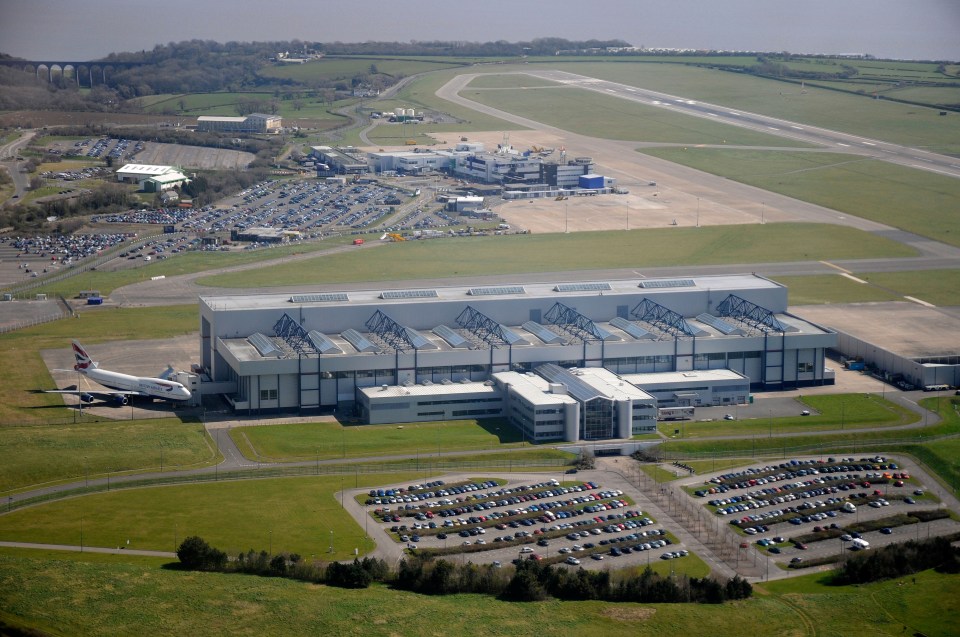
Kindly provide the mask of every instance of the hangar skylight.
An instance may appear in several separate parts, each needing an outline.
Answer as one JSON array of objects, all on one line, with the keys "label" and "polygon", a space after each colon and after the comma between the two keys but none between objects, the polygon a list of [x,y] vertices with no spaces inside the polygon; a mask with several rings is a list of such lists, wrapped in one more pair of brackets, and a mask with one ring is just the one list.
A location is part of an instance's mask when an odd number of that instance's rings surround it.
[{"label": "hangar skylight", "polygon": [[382,291],[379,298],[388,300],[403,299],[426,298],[437,298],[438,294],[436,290],[396,290],[392,291]]},{"label": "hangar skylight", "polygon": [[585,282],[583,283],[577,283],[559,284],[555,286],[554,290],[558,292],[600,291],[608,291],[612,289],[609,283],[601,282]]},{"label": "hangar skylight", "polygon": [[525,294],[525,289],[521,286],[499,286],[497,287],[475,288],[471,288],[468,290],[468,294],[473,296],[496,295],[502,295]]},{"label": "hangar skylight", "polygon": [[261,356],[266,357],[280,357],[282,354],[281,350],[275,346],[269,337],[259,332],[256,332],[249,336],[247,340],[257,349]]},{"label": "hangar skylight", "polygon": [[308,294],[292,295],[289,299],[291,303],[298,303],[331,302],[346,302],[350,300],[346,293],[317,293],[315,294]]},{"label": "hangar skylight", "polygon": [[639,283],[639,287],[647,289],[657,289],[679,287],[694,287],[695,283],[693,279],[656,279],[652,280],[643,280]]},{"label": "hangar skylight", "polygon": [[380,350],[368,339],[355,329],[351,328],[342,332],[341,336],[346,340],[359,352],[376,352]]}]

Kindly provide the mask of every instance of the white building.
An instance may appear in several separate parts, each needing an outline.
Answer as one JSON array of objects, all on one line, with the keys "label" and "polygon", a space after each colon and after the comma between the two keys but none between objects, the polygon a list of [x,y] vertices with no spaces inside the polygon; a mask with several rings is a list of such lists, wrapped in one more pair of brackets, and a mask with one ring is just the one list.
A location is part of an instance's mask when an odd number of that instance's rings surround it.
[{"label": "white building", "polygon": [[[383,422],[441,410],[453,418],[454,400],[465,400],[457,410],[495,409],[494,390],[505,386],[496,375],[505,372],[542,374],[543,369],[609,370],[598,382],[617,387],[632,374],[734,369],[754,389],[780,389],[833,383],[833,372],[825,367],[825,350],[836,345],[837,333],[787,313],[787,288],[755,274],[680,278],[560,283],[531,283],[490,286],[316,292],[200,297],[201,367],[236,410],[248,413],[298,412],[340,409]],[[620,435],[624,419],[615,427],[584,429],[582,436]],[[419,397],[419,405],[396,399],[404,390]],[[494,386],[475,391],[465,385],[493,380]]]},{"label": "white building", "polygon": [[203,132],[272,133],[279,133],[282,128],[282,116],[254,113],[243,117],[215,116],[199,116],[197,123],[197,130]]},{"label": "white building", "polygon": [[177,169],[171,166],[136,164],[133,163],[125,165],[115,172],[118,182],[141,184],[146,180],[152,178],[156,178],[169,173],[180,173]]}]

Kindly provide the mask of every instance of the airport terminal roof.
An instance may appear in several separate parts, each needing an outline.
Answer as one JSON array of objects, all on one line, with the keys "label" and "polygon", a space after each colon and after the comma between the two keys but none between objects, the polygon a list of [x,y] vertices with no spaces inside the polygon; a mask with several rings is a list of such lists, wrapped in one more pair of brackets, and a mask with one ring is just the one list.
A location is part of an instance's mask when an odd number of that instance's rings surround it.
[{"label": "airport terminal roof", "polygon": [[365,387],[359,390],[369,397],[374,398],[421,396],[428,397],[442,395],[485,394],[499,394],[499,389],[487,382],[472,382],[462,383],[454,382],[449,384],[442,383],[399,385],[377,386]]}]

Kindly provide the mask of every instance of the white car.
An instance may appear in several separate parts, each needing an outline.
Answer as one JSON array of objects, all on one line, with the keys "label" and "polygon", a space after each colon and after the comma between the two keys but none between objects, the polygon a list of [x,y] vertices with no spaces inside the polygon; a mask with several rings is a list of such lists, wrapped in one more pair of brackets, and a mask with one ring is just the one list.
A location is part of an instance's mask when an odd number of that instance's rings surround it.
[{"label": "white car", "polygon": [[566,560],[567,565],[568,564],[575,565],[580,565],[580,560],[575,557],[571,556],[568,556]]}]

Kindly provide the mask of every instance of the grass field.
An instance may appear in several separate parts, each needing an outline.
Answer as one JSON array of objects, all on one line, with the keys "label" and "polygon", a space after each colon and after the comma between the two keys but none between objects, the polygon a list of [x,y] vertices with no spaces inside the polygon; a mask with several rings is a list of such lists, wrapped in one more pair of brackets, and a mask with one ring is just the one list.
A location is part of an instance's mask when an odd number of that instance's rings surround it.
[{"label": "grass field", "polygon": [[134,283],[148,280],[155,276],[173,276],[241,265],[313,252],[317,252],[349,244],[353,237],[343,237],[301,244],[279,246],[260,250],[221,252],[188,252],[179,254],[162,261],[154,261],[147,265],[112,272],[100,271],[90,271],[56,282],[45,285],[30,293],[45,292],[51,297],[59,295],[72,299],[80,290],[96,289],[107,295],[117,288]]},{"label": "grass field", "polygon": [[165,471],[198,466],[218,461],[220,457],[200,423],[186,424],[175,418],[75,424],[50,424],[0,427],[0,494],[26,487],[62,481],[79,481],[112,473],[140,470],[159,471],[162,464]]},{"label": "grass field", "polygon": [[809,85],[803,93],[800,86],[738,73],[680,65],[635,63],[609,64],[583,63],[561,65],[554,61],[543,66],[608,80],[780,118],[794,122],[832,129],[943,153],[960,154],[960,117],[940,117],[937,110],[821,89]]},{"label": "grass field", "polygon": [[12,361],[16,361],[16,365],[4,366],[0,375],[0,425],[60,422],[67,422],[74,417],[73,411],[63,407],[63,399],[55,394],[33,394],[30,390],[54,388],[54,384],[40,354],[40,350],[68,347],[70,339],[76,338],[89,345],[94,345],[108,337],[112,340],[137,340],[149,333],[153,338],[167,338],[193,332],[198,329],[198,307],[193,305],[152,308],[104,308],[96,313],[96,318],[83,318],[57,321],[0,335],[0,356]]},{"label": "grass field", "polygon": [[261,287],[284,285],[433,278],[437,276],[436,264],[450,264],[445,274],[450,277],[559,271],[571,269],[569,254],[578,254],[576,269],[582,270],[652,266],[773,262],[849,258],[913,256],[913,249],[878,236],[843,227],[801,223],[642,230],[446,239],[442,241],[390,243],[371,250],[352,251],[308,261],[279,265],[241,273],[229,273],[201,278],[199,284],[220,287]]},{"label": "grass field", "polygon": [[[917,454],[954,486],[960,488],[960,470],[954,458],[942,454],[941,446],[947,449],[955,449],[954,445],[946,443],[941,436],[953,436],[960,433],[960,400],[951,396],[940,397],[938,409],[935,402],[937,398],[925,399],[921,404],[938,412],[942,418],[941,423],[907,430],[884,428],[871,432],[864,432],[844,427],[844,432],[814,436],[789,435],[784,437],[771,437],[768,429],[764,431],[764,423],[769,429],[769,421],[759,420],[752,425],[757,430],[757,436],[752,438],[721,440],[699,440],[695,439],[671,440],[663,445],[663,450],[690,459],[709,459],[714,457],[735,454],[752,456],[756,453],[775,454],[786,458],[788,452],[795,455],[797,448],[814,449],[818,453],[839,449],[856,453],[866,445],[875,450],[881,448],[877,445],[889,441],[885,449],[891,452],[899,450],[925,449],[924,455]],[[845,421],[847,412],[844,406],[842,417],[834,422]],[[772,433],[777,433],[776,424]]]},{"label": "grass field", "polygon": [[816,412],[808,416],[740,419],[735,421],[697,422],[668,422],[660,424],[659,429],[663,434],[672,436],[675,429],[681,429],[680,438],[695,438],[745,435],[768,436],[791,433],[805,434],[838,429],[878,428],[908,424],[918,421],[917,414],[872,394],[832,394],[830,395],[804,396],[800,400]]},{"label": "grass field", "polygon": [[858,283],[838,274],[827,275],[793,276],[776,277],[776,281],[788,287],[790,306],[798,306],[816,304],[876,302],[902,300],[902,296],[892,291],[879,288],[875,286]]},{"label": "grass field", "polygon": [[[465,98],[573,132],[594,137],[632,141],[698,144],[727,144],[745,146],[801,147],[808,145],[789,139],[673,112],[667,109],[650,106],[587,90],[567,87],[533,88],[525,90],[472,90],[469,85],[460,95]],[[543,109],[548,102],[551,108]]]},{"label": "grass field", "polygon": [[[418,475],[404,473],[347,475],[344,479],[329,476],[280,478],[195,484],[104,492],[31,507],[0,516],[0,540],[80,545],[80,523],[83,519],[83,546],[117,547],[131,540],[128,548],[175,551],[175,535],[180,540],[189,535],[199,535],[215,546],[233,555],[252,548],[275,552],[297,552],[304,556],[317,555],[324,559],[347,559],[357,547],[363,555],[374,548],[373,540],[364,537],[364,529],[343,512],[333,494],[339,490],[404,482]],[[331,531],[335,552],[330,555]]]},{"label": "grass field", "polygon": [[[422,596],[377,585],[365,590],[348,590],[272,578],[222,574],[184,573],[158,568],[155,561],[136,560],[126,565],[90,556],[58,558],[0,549],[0,585],[6,592],[1,618],[22,625],[63,634],[105,635],[156,634],[251,635],[277,631],[280,626],[285,634],[382,634],[417,637],[427,634],[472,634],[482,625],[484,633],[496,636],[539,635],[549,626],[556,635],[586,637],[749,634],[760,635],[843,635],[849,637],[878,637],[918,633],[934,637],[954,635],[952,621],[960,609],[960,579],[927,571],[908,578],[855,587],[829,587],[821,573],[759,586],[753,599],[722,605],[654,604],[614,604],[599,602],[544,602],[517,604],[477,595]],[[727,634],[717,628],[733,623],[737,628]],[[136,604],[117,602],[136,599]]]},{"label": "grass field", "polygon": [[302,64],[293,64],[278,66],[268,66],[261,69],[258,74],[264,77],[292,80],[303,83],[315,82],[320,80],[333,81],[352,78],[359,74],[367,74],[373,64],[379,73],[399,77],[403,77],[417,74],[463,66],[463,60],[439,58],[397,58],[375,57],[329,57]]},{"label": "grass field", "polygon": [[914,297],[939,306],[949,306],[960,305],[960,270],[926,270],[924,271],[910,271],[883,273],[858,274],[857,276],[882,289],[894,290],[900,293]]},{"label": "grass field", "polygon": [[735,149],[679,148],[643,149],[647,154],[846,213],[882,223],[956,246],[960,246],[960,209],[956,205],[960,198],[960,180],[925,171],[896,165],[881,161],[840,154]]},{"label": "grass field", "polygon": [[322,459],[424,454],[424,456],[440,452],[502,449],[506,445],[517,447],[526,445],[517,429],[502,419],[486,419],[382,425],[344,426],[337,422],[240,427],[230,429],[230,435],[247,458],[272,462],[279,461],[284,462]]}]

